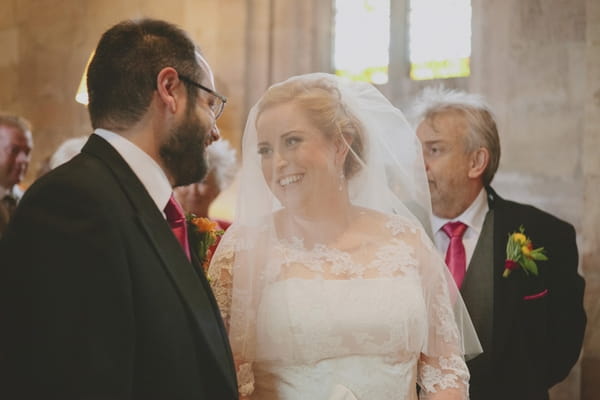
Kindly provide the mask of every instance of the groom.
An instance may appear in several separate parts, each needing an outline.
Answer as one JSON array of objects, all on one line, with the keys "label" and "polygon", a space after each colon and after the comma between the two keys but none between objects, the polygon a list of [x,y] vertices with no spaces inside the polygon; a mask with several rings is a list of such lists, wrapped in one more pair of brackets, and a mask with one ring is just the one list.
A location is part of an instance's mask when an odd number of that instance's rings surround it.
[{"label": "groom", "polygon": [[212,71],[186,33],[163,20],[122,21],[103,34],[88,70],[89,113],[94,131],[80,155],[41,178],[26,192],[0,245],[0,399],[237,399],[237,385],[228,340],[212,293],[199,265],[198,257],[186,242],[186,226],[177,203],[172,200],[172,188],[200,180],[206,172],[204,147],[219,137],[215,121],[222,111],[225,99],[215,92]]},{"label": "groom", "polygon": [[[537,208],[503,199],[490,186],[500,160],[500,144],[495,121],[491,112],[479,96],[440,89],[425,89],[418,106],[419,122],[417,134],[422,144],[432,200],[434,241],[452,270],[485,352],[469,362],[471,400],[543,400],[548,399],[548,389],[565,378],[579,357],[586,321],[583,305],[584,280],[577,274],[578,256],[573,226]],[[527,274],[519,267],[504,277],[507,239],[511,233],[518,232],[521,225],[535,248],[544,247],[547,253],[548,261],[537,261],[539,275]]]}]

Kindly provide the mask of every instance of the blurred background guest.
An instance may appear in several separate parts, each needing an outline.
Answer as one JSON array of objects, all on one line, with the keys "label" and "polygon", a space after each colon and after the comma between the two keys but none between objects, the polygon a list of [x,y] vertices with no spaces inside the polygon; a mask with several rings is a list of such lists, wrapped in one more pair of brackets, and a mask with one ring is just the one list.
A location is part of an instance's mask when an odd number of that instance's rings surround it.
[{"label": "blurred background guest", "polygon": [[51,170],[68,161],[76,155],[80,153],[81,149],[89,137],[87,136],[82,136],[80,137],[70,138],[61,143],[55,152],[43,160],[37,171],[36,178],[40,177]]},{"label": "blurred background guest", "polygon": [[[209,218],[209,214],[211,205],[221,192],[228,188],[232,183],[235,177],[237,170],[236,150],[232,147],[228,141],[223,139],[219,141],[214,142],[206,148],[207,161],[209,170],[205,178],[201,181],[185,186],[178,187],[174,190],[175,196],[186,212],[195,214],[196,216]],[[210,219],[218,223],[220,229],[226,230],[232,222],[226,220],[215,218]]]},{"label": "blurred background guest", "polygon": [[51,170],[68,161],[79,153],[86,142],[90,136],[82,136],[78,137],[70,138],[64,141],[51,156],[49,160],[48,165],[49,169]]},{"label": "blurred background guest", "polygon": [[33,141],[31,131],[31,125],[25,118],[15,115],[0,113],[0,239],[5,230],[9,220],[23,194],[23,190],[18,185],[23,179],[26,173],[30,160],[30,156],[33,145]]}]

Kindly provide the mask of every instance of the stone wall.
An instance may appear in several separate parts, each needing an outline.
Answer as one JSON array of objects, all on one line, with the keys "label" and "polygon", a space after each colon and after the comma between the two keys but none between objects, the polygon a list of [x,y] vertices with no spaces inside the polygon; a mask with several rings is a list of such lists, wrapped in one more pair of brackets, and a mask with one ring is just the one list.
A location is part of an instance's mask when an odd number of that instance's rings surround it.
[{"label": "stone wall", "polygon": [[213,0],[177,0],[166,3],[162,1],[96,1],[60,0],[2,0],[0,16],[0,89],[0,109],[17,113],[30,119],[34,127],[35,150],[26,183],[33,181],[40,165],[66,138],[89,134],[91,130],[86,108],[73,100],[86,63],[100,36],[108,27],[126,18],[149,17],[166,19],[183,27],[201,47],[206,57],[212,65],[219,90],[230,98],[225,114],[219,122],[224,136],[229,137],[237,144],[243,128],[244,71],[245,41],[246,1],[238,0],[219,1]]},{"label": "stone wall", "polygon": [[583,266],[587,286],[585,303],[588,317],[588,324],[582,360],[582,399],[590,400],[597,397],[600,392],[600,304],[598,300],[600,293],[600,208],[597,203],[600,196],[600,2],[596,0],[587,0],[586,4],[585,83],[585,99],[583,133],[583,140],[581,145],[583,185],[583,213],[581,234],[583,238],[581,247]]},{"label": "stone wall", "polygon": [[[600,194],[600,2],[596,0],[473,0],[472,77],[445,81],[445,85],[482,93],[494,108],[498,118],[503,150],[502,162],[494,186],[505,197],[534,204],[572,223],[577,228],[582,270],[586,278],[586,307],[589,319],[582,359],[567,381],[552,390],[552,400],[593,399],[600,390],[600,303],[594,300],[600,293],[600,208],[595,204]],[[317,0],[170,0],[103,1],[55,0],[2,0],[0,16],[0,109],[13,111],[29,118],[34,124],[35,149],[27,183],[31,182],[39,165],[64,139],[92,132],[85,107],[75,102],[74,97],[84,66],[101,33],[111,25],[123,19],[142,16],[159,17],[179,24],[200,44],[215,73],[217,89],[229,98],[225,113],[219,123],[223,135],[238,147],[247,111],[268,85],[294,74],[330,70],[331,3]],[[398,106],[402,106],[425,85],[439,82],[412,82],[407,77],[406,49],[398,47],[391,51],[391,84],[380,89]],[[392,13],[401,21],[405,13],[405,0],[394,0]],[[391,26],[398,38],[405,35],[402,23]],[[234,190],[227,193],[230,213]]]}]

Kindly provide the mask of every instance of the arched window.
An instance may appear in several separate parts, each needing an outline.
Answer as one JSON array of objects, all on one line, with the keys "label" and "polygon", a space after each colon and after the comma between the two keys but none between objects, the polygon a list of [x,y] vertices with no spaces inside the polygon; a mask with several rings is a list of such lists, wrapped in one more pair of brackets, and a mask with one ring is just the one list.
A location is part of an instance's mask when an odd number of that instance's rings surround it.
[{"label": "arched window", "polygon": [[335,0],[334,54],[334,68],[337,75],[347,77],[353,80],[370,82],[378,84],[386,84],[388,79],[390,36],[390,0]]},{"label": "arched window", "polygon": [[413,80],[417,80],[458,77],[470,76],[471,37],[471,0],[410,0],[408,13],[410,76]]},{"label": "arched window", "polygon": [[[394,0],[394,5],[388,0],[335,0],[335,11],[333,63],[336,74],[355,80],[366,81],[381,85],[388,82],[391,69],[399,65],[390,66],[390,50],[397,55],[399,48],[404,60],[402,70],[409,73],[411,79],[418,80],[463,77],[470,76],[471,36],[471,0]],[[406,11],[391,13],[391,5]],[[403,31],[398,35],[398,27]],[[398,21],[390,18],[403,19]]]}]

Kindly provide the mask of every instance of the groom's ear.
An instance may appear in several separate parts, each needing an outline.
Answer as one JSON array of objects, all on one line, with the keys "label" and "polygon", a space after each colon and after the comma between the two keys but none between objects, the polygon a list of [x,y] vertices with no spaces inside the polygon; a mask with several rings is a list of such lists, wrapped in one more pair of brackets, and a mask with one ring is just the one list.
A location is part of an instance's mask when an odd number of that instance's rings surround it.
[{"label": "groom's ear", "polygon": [[156,83],[156,89],[158,98],[171,113],[175,113],[183,100],[182,96],[185,96],[185,85],[179,78],[177,71],[171,67],[165,67],[157,74]]}]

